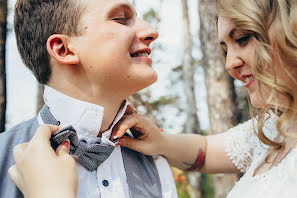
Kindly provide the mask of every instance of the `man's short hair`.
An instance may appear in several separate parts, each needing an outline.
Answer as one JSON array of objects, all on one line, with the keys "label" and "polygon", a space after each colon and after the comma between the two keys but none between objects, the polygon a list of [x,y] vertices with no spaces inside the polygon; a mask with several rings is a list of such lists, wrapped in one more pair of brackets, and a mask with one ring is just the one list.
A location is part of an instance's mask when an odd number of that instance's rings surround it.
[{"label": "man's short hair", "polygon": [[17,43],[17,45],[23,61],[27,67],[31,70],[39,82],[43,84],[46,84],[50,78],[51,72],[49,57],[46,46],[47,41],[50,36],[54,34],[79,35],[82,33],[80,25],[80,20],[84,10],[81,0],[17,0],[15,7],[14,25]]}]

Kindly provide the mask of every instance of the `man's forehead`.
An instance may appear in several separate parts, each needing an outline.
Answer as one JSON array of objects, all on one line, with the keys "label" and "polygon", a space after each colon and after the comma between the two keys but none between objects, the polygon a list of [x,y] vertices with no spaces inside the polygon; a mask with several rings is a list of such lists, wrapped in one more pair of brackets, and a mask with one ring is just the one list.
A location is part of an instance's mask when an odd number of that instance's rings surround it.
[{"label": "man's forehead", "polygon": [[[102,16],[107,16],[111,15],[115,12],[119,10],[126,10],[131,12],[129,13],[135,13],[136,15],[136,12],[133,6],[130,2],[129,0],[88,0],[86,1],[85,1],[87,9],[86,14],[87,12],[89,16],[95,16],[96,14],[96,13]],[[95,14],[90,14],[93,13]]]},{"label": "man's forehead", "polygon": [[[136,11],[134,7],[130,2],[131,1],[125,0],[114,0],[113,3],[111,3],[108,9],[110,10],[119,9],[130,10],[135,13],[136,13]],[[111,1],[113,0],[108,0]]]},{"label": "man's forehead", "polygon": [[[131,9],[135,11],[133,4],[133,1],[131,0],[99,0],[99,1],[103,7],[108,7],[110,9],[116,8],[116,7],[128,9]],[[98,0],[92,0],[95,1],[93,2],[98,4]]]}]

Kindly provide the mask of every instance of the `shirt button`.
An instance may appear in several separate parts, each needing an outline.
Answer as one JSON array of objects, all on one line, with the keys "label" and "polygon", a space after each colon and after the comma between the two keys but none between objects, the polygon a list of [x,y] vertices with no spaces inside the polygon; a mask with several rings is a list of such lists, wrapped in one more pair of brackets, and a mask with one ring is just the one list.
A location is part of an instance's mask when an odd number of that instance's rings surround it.
[{"label": "shirt button", "polygon": [[109,184],[108,180],[103,180],[102,182],[103,186],[108,187],[109,185]]}]

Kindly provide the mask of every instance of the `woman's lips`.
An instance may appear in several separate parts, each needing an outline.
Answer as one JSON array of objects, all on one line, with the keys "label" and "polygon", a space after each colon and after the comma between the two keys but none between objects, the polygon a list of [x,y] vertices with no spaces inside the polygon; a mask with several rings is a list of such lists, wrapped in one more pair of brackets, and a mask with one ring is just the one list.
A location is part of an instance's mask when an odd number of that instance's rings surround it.
[{"label": "woman's lips", "polygon": [[247,88],[249,88],[251,85],[255,80],[254,78],[252,79],[246,83],[244,83],[244,86]]}]

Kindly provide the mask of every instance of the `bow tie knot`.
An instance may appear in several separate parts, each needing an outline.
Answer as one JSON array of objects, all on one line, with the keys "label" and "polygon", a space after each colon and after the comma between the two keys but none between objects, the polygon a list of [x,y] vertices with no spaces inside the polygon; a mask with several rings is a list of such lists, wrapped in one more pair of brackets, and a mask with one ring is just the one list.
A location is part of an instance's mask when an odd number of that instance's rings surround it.
[{"label": "bow tie knot", "polygon": [[98,166],[102,164],[110,155],[113,151],[115,147],[111,145],[109,145],[100,141],[102,139],[98,139],[98,141],[94,142],[88,142],[88,143],[84,140],[79,140],[77,134],[76,130],[71,126],[68,126],[61,129],[52,135],[51,139],[51,143],[52,147],[56,150],[57,147],[63,142],[67,139],[69,139],[70,143],[70,154],[71,154],[78,157],[80,161],[80,162],[88,171],[92,171],[96,170]]}]

